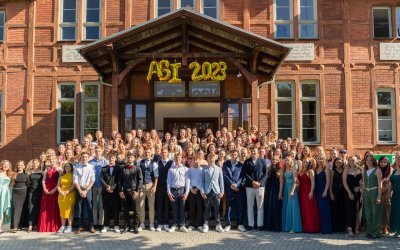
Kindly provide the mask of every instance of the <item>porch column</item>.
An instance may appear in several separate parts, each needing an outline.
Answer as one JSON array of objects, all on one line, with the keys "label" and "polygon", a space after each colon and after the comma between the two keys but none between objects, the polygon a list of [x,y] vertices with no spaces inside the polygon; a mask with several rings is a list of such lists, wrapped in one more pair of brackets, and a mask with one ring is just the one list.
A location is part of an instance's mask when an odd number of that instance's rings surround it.
[{"label": "porch column", "polygon": [[119,79],[118,74],[117,74],[113,72],[112,77],[112,93],[111,97],[112,107],[112,131],[118,131],[119,129],[119,122],[118,124],[119,118],[119,99],[118,95],[119,83]]}]

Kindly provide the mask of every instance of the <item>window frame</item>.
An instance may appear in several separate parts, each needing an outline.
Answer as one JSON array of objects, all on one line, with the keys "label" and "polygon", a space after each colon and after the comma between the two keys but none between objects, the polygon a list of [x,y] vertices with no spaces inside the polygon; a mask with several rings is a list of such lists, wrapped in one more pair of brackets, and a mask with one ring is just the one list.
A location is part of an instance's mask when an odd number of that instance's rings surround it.
[{"label": "window frame", "polygon": [[[395,90],[391,88],[377,88],[376,91],[375,95],[376,101],[376,128],[377,140],[377,144],[396,144],[396,107],[395,94]],[[382,131],[386,131],[384,130],[380,130],[379,127],[379,120],[380,122],[378,111],[380,109],[389,109],[391,110],[391,114],[392,136],[392,141],[381,141],[379,138],[379,132]],[[390,93],[391,97],[391,104],[389,105],[380,105],[378,102],[378,92],[383,92]]]},{"label": "window frame", "polygon": [[[299,39],[317,39],[318,37],[318,11],[317,0],[312,0],[313,2],[313,8],[314,16],[314,20],[301,20],[301,0],[299,0],[298,3],[298,29]],[[303,25],[304,24],[314,24],[315,37],[303,37],[302,34],[301,25]]]},{"label": "window frame", "polygon": [[[83,39],[81,40],[88,41],[94,41],[100,39],[102,36],[101,30],[102,10],[102,0],[98,0],[99,2],[99,9],[98,7],[99,15],[99,22],[88,22],[86,21],[87,17],[87,1],[89,0],[84,0],[83,9],[83,23],[82,21],[83,29],[83,34],[82,32]],[[90,39],[86,37],[86,28],[88,27],[98,27],[99,31],[99,37],[96,39]]]},{"label": "window frame", "polygon": [[[296,82],[293,80],[280,80],[275,82],[275,127],[278,132],[279,130],[279,121],[278,102],[281,101],[291,101],[291,105],[292,111],[291,116],[292,114],[292,133],[289,137],[293,138],[295,137],[296,129],[296,109],[295,111],[296,103],[295,90],[296,86]],[[287,83],[291,85],[291,97],[279,97],[278,94],[278,85],[281,84],[285,84]]]},{"label": "window frame", "polygon": [[[395,14],[396,14],[395,18],[396,26],[396,37],[399,38],[400,38],[400,10],[400,6],[397,6],[395,9]],[[396,17],[398,17],[399,15],[399,18]]]},{"label": "window frame", "polygon": [[[373,6],[372,9],[371,13],[372,15],[372,27],[373,39],[384,39],[391,38],[393,37],[392,30],[393,29],[391,7],[389,6]],[[389,29],[389,36],[387,37],[376,37],[375,34],[375,29],[374,14],[374,10],[376,9],[382,9],[387,10],[388,15]]]},{"label": "window frame", "polygon": [[[3,28],[3,35],[2,33],[3,39],[0,39],[0,43],[3,43],[6,39],[6,35],[5,37],[6,31],[6,11],[4,9],[0,9],[0,13],[3,13],[3,20],[2,20],[4,25],[2,26],[0,26],[1,27]],[[1,144],[1,139],[0,142]]]},{"label": "window frame", "polygon": [[136,106],[139,105],[145,105],[146,109],[146,128],[142,130],[148,130],[153,126],[154,126],[153,122],[154,122],[153,104],[149,101],[126,101],[124,102],[120,102],[120,103],[123,108],[124,109],[120,109],[122,112],[120,114],[121,121],[119,127],[120,131],[126,131],[128,132],[126,126],[125,128],[126,111],[126,107],[127,105],[131,105],[131,110],[132,118],[131,116],[132,122],[132,129],[137,129],[136,118]]},{"label": "window frame", "polygon": [[[154,3],[154,16],[155,18],[159,17],[158,10],[159,10],[158,3],[159,0],[155,0]],[[169,0],[170,4],[170,11],[168,13],[172,11],[173,11],[173,0]]]},{"label": "window frame", "polygon": [[238,115],[239,121],[239,126],[243,128],[243,110],[244,104],[249,105],[250,105],[250,116],[246,117],[248,118],[248,127],[249,129],[252,125],[252,121],[251,104],[251,100],[249,99],[231,99],[227,101],[224,101],[223,106],[223,124],[220,126],[224,126],[231,130],[236,130],[239,128],[229,128],[229,124],[228,121],[229,117],[229,113],[228,111],[229,105],[238,105],[238,109],[239,113]]},{"label": "window frame", "polygon": [[[216,19],[220,19],[220,0],[215,0],[216,4]],[[201,0],[201,2],[200,13],[206,15],[204,12],[205,6],[204,8],[205,4],[204,6],[204,0]],[[208,16],[212,18],[214,17]]]},{"label": "window frame", "polygon": [[[81,93],[81,116],[80,123],[81,132],[80,130],[81,137],[82,139],[85,135],[85,129],[84,122],[85,124],[84,110],[84,106],[86,102],[97,102],[97,113],[98,111],[97,123],[98,125],[97,130],[101,129],[100,123],[101,119],[100,118],[101,116],[100,111],[101,91],[100,87],[101,87],[100,83],[96,81],[86,81],[81,83],[82,90]],[[98,97],[96,98],[89,98],[85,97],[85,86],[87,85],[94,85],[98,86]],[[93,128],[85,128],[88,129],[95,129]]]},{"label": "window frame", "polygon": [[[274,0],[273,15],[274,13],[274,38],[277,39],[293,39],[294,37],[294,26],[293,28],[294,22],[294,14],[293,12],[294,8],[293,4],[293,0],[289,0],[289,4],[290,18],[289,20],[277,20],[277,1],[280,1],[278,0]],[[289,24],[290,26],[290,32],[289,37],[278,37],[277,34],[277,25],[279,25],[280,24]]]},{"label": "window frame", "polygon": [[[192,0],[193,2],[193,10],[196,11],[197,9],[197,0]],[[182,0],[177,0],[177,9],[178,9],[182,8],[181,3]]]},{"label": "window frame", "polygon": [[[58,82],[57,87],[57,127],[56,125],[57,134],[56,136],[57,144],[65,143],[60,140],[61,138],[61,107],[60,102],[69,102],[73,101],[74,105],[74,120],[73,125],[74,125],[73,129],[74,133],[74,138],[76,135],[76,97],[77,96],[76,89],[76,84],[75,82],[71,82],[65,81],[67,82]],[[61,86],[73,86],[74,88],[74,98],[62,98],[61,95]]]},{"label": "window frame", "polygon": [[[75,23],[69,22],[65,23],[63,22],[64,6],[64,1],[66,1],[67,0],[60,0],[59,7],[59,41],[75,41],[79,38],[77,38],[78,32],[78,12],[79,4],[78,0],[75,0],[76,5],[75,14]],[[75,27],[75,35],[74,39],[64,39],[63,36],[63,28],[66,27]]]},{"label": "window frame", "polygon": [[[320,126],[321,121],[320,106],[320,85],[318,80],[301,80],[300,83],[300,105],[299,109],[300,115],[300,131],[301,139],[304,143],[313,145],[314,144],[320,144],[321,139]],[[315,101],[316,103],[316,126],[317,140],[315,141],[305,141],[303,137],[303,106],[303,101]],[[315,97],[303,97],[303,93],[302,88],[303,84],[314,85],[316,85],[316,93]]]}]

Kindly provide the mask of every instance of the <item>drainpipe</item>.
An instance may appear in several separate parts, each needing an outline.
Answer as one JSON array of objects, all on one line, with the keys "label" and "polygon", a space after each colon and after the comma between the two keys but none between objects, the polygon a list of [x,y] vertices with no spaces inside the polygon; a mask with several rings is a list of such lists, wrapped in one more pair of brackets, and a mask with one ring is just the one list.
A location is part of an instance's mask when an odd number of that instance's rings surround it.
[{"label": "drainpipe", "polygon": [[[274,82],[275,80],[275,76],[269,81],[267,81],[261,84],[257,87],[257,98],[258,104],[257,102],[258,107],[258,111],[260,114],[260,106],[261,108],[260,101],[260,90],[262,86],[270,84]],[[260,126],[260,116],[258,116],[258,129]]]},{"label": "drainpipe", "polygon": [[103,81],[103,77],[99,76],[101,77],[98,79],[100,79],[100,83],[103,85],[107,86],[112,87],[112,84],[107,83]]}]

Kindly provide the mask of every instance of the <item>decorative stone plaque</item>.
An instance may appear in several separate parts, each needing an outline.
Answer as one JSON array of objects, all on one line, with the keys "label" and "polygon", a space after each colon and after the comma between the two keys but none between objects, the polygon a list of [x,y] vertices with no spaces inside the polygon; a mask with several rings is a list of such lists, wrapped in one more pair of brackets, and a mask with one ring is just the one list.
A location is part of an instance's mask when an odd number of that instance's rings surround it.
[{"label": "decorative stone plaque", "polygon": [[380,60],[400,60],[400,43],[380,43]]},{"label": "decorative stone plaque", "polygon": [[63,45],[62,48],[62,62],[86,62],[86,60],[78,53],[77,49],[81,47],[80,45]]},{"label": "decorative stone plaque", "polygon": [[312,43],[292,43],[288,44],[285,44],[286,46],[294,48],[292,50],[286,59],[286,61],[313,61],[314,59],[314,44]]}]

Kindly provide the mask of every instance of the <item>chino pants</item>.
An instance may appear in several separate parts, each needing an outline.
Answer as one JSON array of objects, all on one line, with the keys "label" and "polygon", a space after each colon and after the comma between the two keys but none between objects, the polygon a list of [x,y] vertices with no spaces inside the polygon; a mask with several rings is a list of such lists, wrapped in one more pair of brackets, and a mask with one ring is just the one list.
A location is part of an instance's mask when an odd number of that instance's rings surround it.
[{"label": "chino pants", "polygon": [[102,189],[101,187],[97,188],[93,188],[93,213],[94,225],[100,225],[100,226],[104,224],[104,213],[102,197],[101,193]]},{"label": "chino pants", "polygon": [[120,198],[117,191],[115,189],[113,193],[108,193],[107,191],[103,192],[102,197],[103,204],[104,210],[104,226],[110,227],[110,213],[112,210],[113,214],[114,222],[114,226],[119,226],[119,200]]},{"label": "chino pants", "polygon": [[[126,227],[131,227],[130,219],[129,214],[130,210],[133,210],[133,228],[137,228],[138,227],[139,219],[139,209],[137,205],[137,203],[133,198],[133,194],[135,193],[128,191],[124,191],[124,193],[125,199],[122,199],[122,203],[124,211],[123,210],[124,218],[124,222]],[[135,199],[138,200],[138,199],[139,198]]]},{"label": "chino pants", "polygon": [[167,189],[157,189],[156,196],[157,211],[158,225],[168,225],[169,223],[169,213],[170,203],[167,191],[165,190]]},{"label": "chino pants", "polygon": [[204,224],[208,225],[208,223],[210,215],[211,206],[213,206],[213,207],[215,218],[216,225],[217,225],[221,224],[220,219],[220,198],[217,197],[218,194],[215,194],[213,190],[210,190],[212,191],[208,194],[206,194],[207,198],[205,201],[204,223]]},{"label": "chino pants", "polygon": [[185,201],[181,199],[184,195],[185,193],[185,188],[171,188],[171,194],[175,196],[174,201],[171,202],[173,213],[173,226],[177,226],[181,227],[185,225]]},{"label": "chino pants", "polygon": [[376,190],[371,190],[369,191],[365,190],[363,194],[366,223],[366,233],[373,236],[380,236],[381,234],[382,212],[382,206],[381,204],[377,205],[376,203],[376,199],[378,195],[378,189],[374,189]]},{"label": "chino pants", "polygon": [[228,187],[226,188],[231,190],[227,190],[226,195],[226,212],[225,216],[226,220],[226,226],[230,226],[231,224],[231,216],[232,210],[235,206],[236,210],[236,215],[235,217],[238,225],[243,225],[243,206],[244,200],[246,196],[245,191],[243,188],[239,187],[239,191],[235,191]]},{"label": "chino pants", "polygon": [[77,202],[78,216],[79,226],[82,227],[83,227],[83,215],[84,215],[83,211],[86,210],[88,216],[89,224],[89,228],[93,228],[94,225],[92,205],[92,190],[88,190],[87,195],[85,198],[82,198],[78,193],[77,198]]},{"label": "chino pants", "polygon": [[249,227],[254,227],[254,200],[256,200],[257,206],[257,225],[258,227],[262,227],[264,218],[263,219],[264,210],[263,205],[264,207],[264,192],[265,188],[264,187],[260,187],[257,189],[247,187],[246,189],[247,203],[248,223]]},{"label": "chino pants", "polygon": [[153,186],[153,183],[148,183],[143,186],[143,187],[141,191],[139,191],[139,197],[136,202],[137,202],[137,206],[139,207],[139,215],[140,213],[139,220],[141,224],[145,224],[145,204],[146,198],[147,198],[149,210],[149,217],[150,225],[154,225],[155,211],[155,193],[152,193],[151,190]]},{"label": "chino pants", "polygon": [[194,227],[202,226],[203,222],[203,210],[204,200],[201,195],[200,191],[199,191],[195,194],[194,195],[191,191],[189,194],[188,200],[189,204],[189,215],[190,225]]}]

